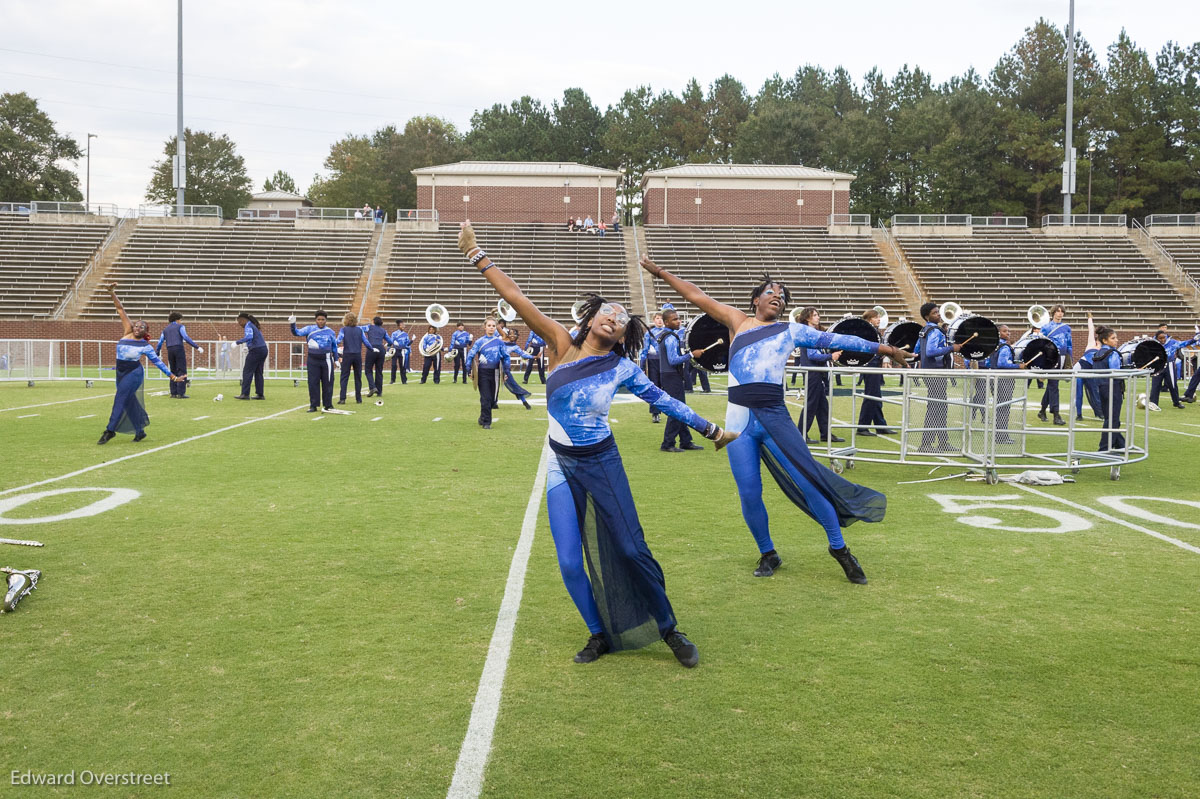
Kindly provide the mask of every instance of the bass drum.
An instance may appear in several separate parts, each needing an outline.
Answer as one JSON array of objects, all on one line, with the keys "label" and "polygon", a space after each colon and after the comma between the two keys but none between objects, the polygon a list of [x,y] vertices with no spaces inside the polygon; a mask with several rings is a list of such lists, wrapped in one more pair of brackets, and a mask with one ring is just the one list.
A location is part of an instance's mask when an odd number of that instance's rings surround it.
[{"label": "bass drum", "polygon": [[909,321],[898,321],[887,327],[883,335],[883,342],[889,345],[910,352],[914,352],[922,330],[922,325],[918,323]]},{"label": "bass drum", "polygon": [[1149,337],[1138,337],[1127,342],[1118,348],[1123,368],[1161,370],[1167,362],[1167,353],[1164,346],[1154,339]]},{"label": "bass drum", "polygon": [[999,345],[999,335],[997,326],[990,320],[985,317],[977,315],[961,315],[948,325],[947,339],[953,344],[962,344],[961,356],[967,360],[982,360],[991,355]]},{"label": "bass drum", "polygon": [[1013,358],[1016,365],[1026,364],[1026,368],[1035,369],[1058,369],[1060,358],[1057,345],[1049,338],[1039,333],[1029,333],[1017,341],[1013,346]]},{"label": "bass drum", "polygon": [[[875,343],[880,343],[880,333],[876,327],[860,317],[847,317],[837,322],[829,329],[832,334],[854,336]],[[843,350],[835,362],[840,366],[851,367],[858,367],[867,365],[875,356],[869,353],[857,352]]]},{"label": "bass drum", "polygon": [[[730,335],[726,326],[707,314],[703,314],[694,318],[688,323],[684,337],[684,344],[686,351],[705,350],[699,357],[692,360],[708,373],[722,373],[728,370],[729,343]],[[721,340],[720,344],[714,343]]]}]

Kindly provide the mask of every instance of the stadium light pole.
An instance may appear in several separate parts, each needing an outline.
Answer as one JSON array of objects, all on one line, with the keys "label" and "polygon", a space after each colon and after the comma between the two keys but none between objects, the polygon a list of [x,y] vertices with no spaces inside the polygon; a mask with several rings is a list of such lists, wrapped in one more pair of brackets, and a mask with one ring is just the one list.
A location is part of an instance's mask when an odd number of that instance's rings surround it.
[{"label": "stadium light pole", "polygon": [[178,0],[177,69],[177,142],[175,162],[174,166],[176,195],[177,215],[182,217],[184,213],[186,177],[186,145],[184,136],[183,103],[183,0]]},{"label": "stadium light pole", "polygon": [[1071,203],[1074,186],[1074,164],[1072,135],[1073,131],[1073,83],[1074,61],[1074,15],[1075,5],[1074,0],[1070,0],[1069,21],[1067,32],[1067,87],[1065,144],[1063,175],[1063,203],[1064,225],[1071,225]]},{"label": "stadium light pole", "polygon": [[1096,150],[1095,144],[1089,144],[1087,148],[1089,167],[1089,171],[1087,209],[1087,214],[1091,216],[1092,186],[1093,154]]},{"label": "stadium light pole", "polygon": [[91,139],[98,138],[97,134],[87,133],[87,140],[86,176],[85,189],[85,214],[90,208],[90,159]]}]

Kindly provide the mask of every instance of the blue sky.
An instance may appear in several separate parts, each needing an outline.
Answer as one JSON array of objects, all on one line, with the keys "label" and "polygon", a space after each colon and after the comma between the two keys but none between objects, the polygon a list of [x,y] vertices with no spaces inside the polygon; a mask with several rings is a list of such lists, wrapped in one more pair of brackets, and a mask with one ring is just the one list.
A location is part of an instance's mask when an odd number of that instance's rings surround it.
[{"label": "blue sky", "polygon": [[[313,0],[185,0],[185,113],[190,127],[230,134],[245,157],[255,189],[276,169],[288,170],[305,189],[336,139],[422,114],[443,115],[465,130],[473,110],[530,93],[548,104],[570,86],[581,86],[602,109],[638,83],[678,92],[691,76],[705,85],[728,71],[754,91],[773,73],[790,74],[804,63],[847,68],[857,79],[875,65],[890,74],[904,64],[921,65],[940,82],[973,66],[984,75],[1040,15],[1065,26],[1069,3],[1013,0],[1004,3],[940,0],[837,3],[764,2],[665,4],[320,2]],[[84,143],[88,131],[100,135],[92,144],[91,199],[131,207],[142,202],[151,167],[175,127],[175,3],[171,0],[37,0],[0,0],[0,91],[29,91],[63,130]],[[1079,0],[1076,11],[1078,29],[1100,53],[1125,27],[1138,44],[1153,53],[1169,40],[1189,44],[1200,40],[1200,3],[1126,3]]]}]

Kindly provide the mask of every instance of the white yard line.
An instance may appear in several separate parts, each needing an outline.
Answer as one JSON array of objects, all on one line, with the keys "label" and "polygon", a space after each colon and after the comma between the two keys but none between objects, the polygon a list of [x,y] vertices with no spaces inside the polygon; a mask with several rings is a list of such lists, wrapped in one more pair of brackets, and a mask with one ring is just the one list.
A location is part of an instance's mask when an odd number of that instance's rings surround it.
[{"label": "white yard line", "polygon": [[447,795],[448,799],[474,799],[480,795],[483,786],[484,772],[491,747],[501,699],[501,695],[528,563],[532,546],[538,513],[545,488],[547,463],[550,451],[547,439],[542,450],[534,483],[527,506],[520,535],[511,564],[503,597],[475,699],[468,727]]},{"label": "white yard line", "polygon": [[65,404],[101,398],[111,398],[113,394],[102,394],[68,400],[58,401],[17,407],[0,409],[0,413],[35,408],[51,406],[61,404]]},{"label": "white yard line", "polygon": [[30,414],[20,415],[15,418],[19,419],[31,418],[40,416],[40,414]]},{"label": "white yard line", "polygon": [[307,406],[300,405],[289,409],[272,414],[193,436],[153,448],[137,452],[68,473],[63,475],[8,489],[0,490],[0,496],[18,492],[81,475],[92,471],[165,450],[224,432],[265,420],[274,418]]},{"label": "white yard line", "polygon": [[203,415],[201,416],[195,417],[194,416],[193,421],[198,421],[209,418],[211,417],[207,415]]},{"label": "white yard line", "polygon": [[1110,515],[1091,507],[1081,504],[1017,483],[1010,484],[1024,491],[1071,507],[1082,512],[1088,513],[1109,522],[1121,525],[1169,543],[1193,553],[1200,554],[1200,548],[1137,524]]},{"label": "white yard line", "polygon": [[1189,433],[1180,431],[1176,431],[1168,429],[1153,427],[1149,427],[1150,430],[1161,432],[1170,433],[1187,437],[1200,438],[1200,434]]},{"label": "white yard line", "polygon": [[371,421],[373,422],[381,420],[384,417],[375,417],[370,420]]},{"label": "white yard line", "polygon": [[89,414],[87,415],[83,415],[76,418],[78,419],[82,419],[93,418],[97,415],[95,414]]}]

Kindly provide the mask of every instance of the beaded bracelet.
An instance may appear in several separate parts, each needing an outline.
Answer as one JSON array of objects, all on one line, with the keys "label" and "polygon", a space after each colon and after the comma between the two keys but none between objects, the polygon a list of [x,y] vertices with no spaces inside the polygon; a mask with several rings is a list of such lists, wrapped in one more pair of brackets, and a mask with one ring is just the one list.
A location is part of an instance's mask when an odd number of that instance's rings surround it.
[{"label": "beaded bracelet", "polygon": [[475,255],[470,257],[469,261],[472,266],[476,266],[483,258],[487,257],[486,253],[481,247]]}]

